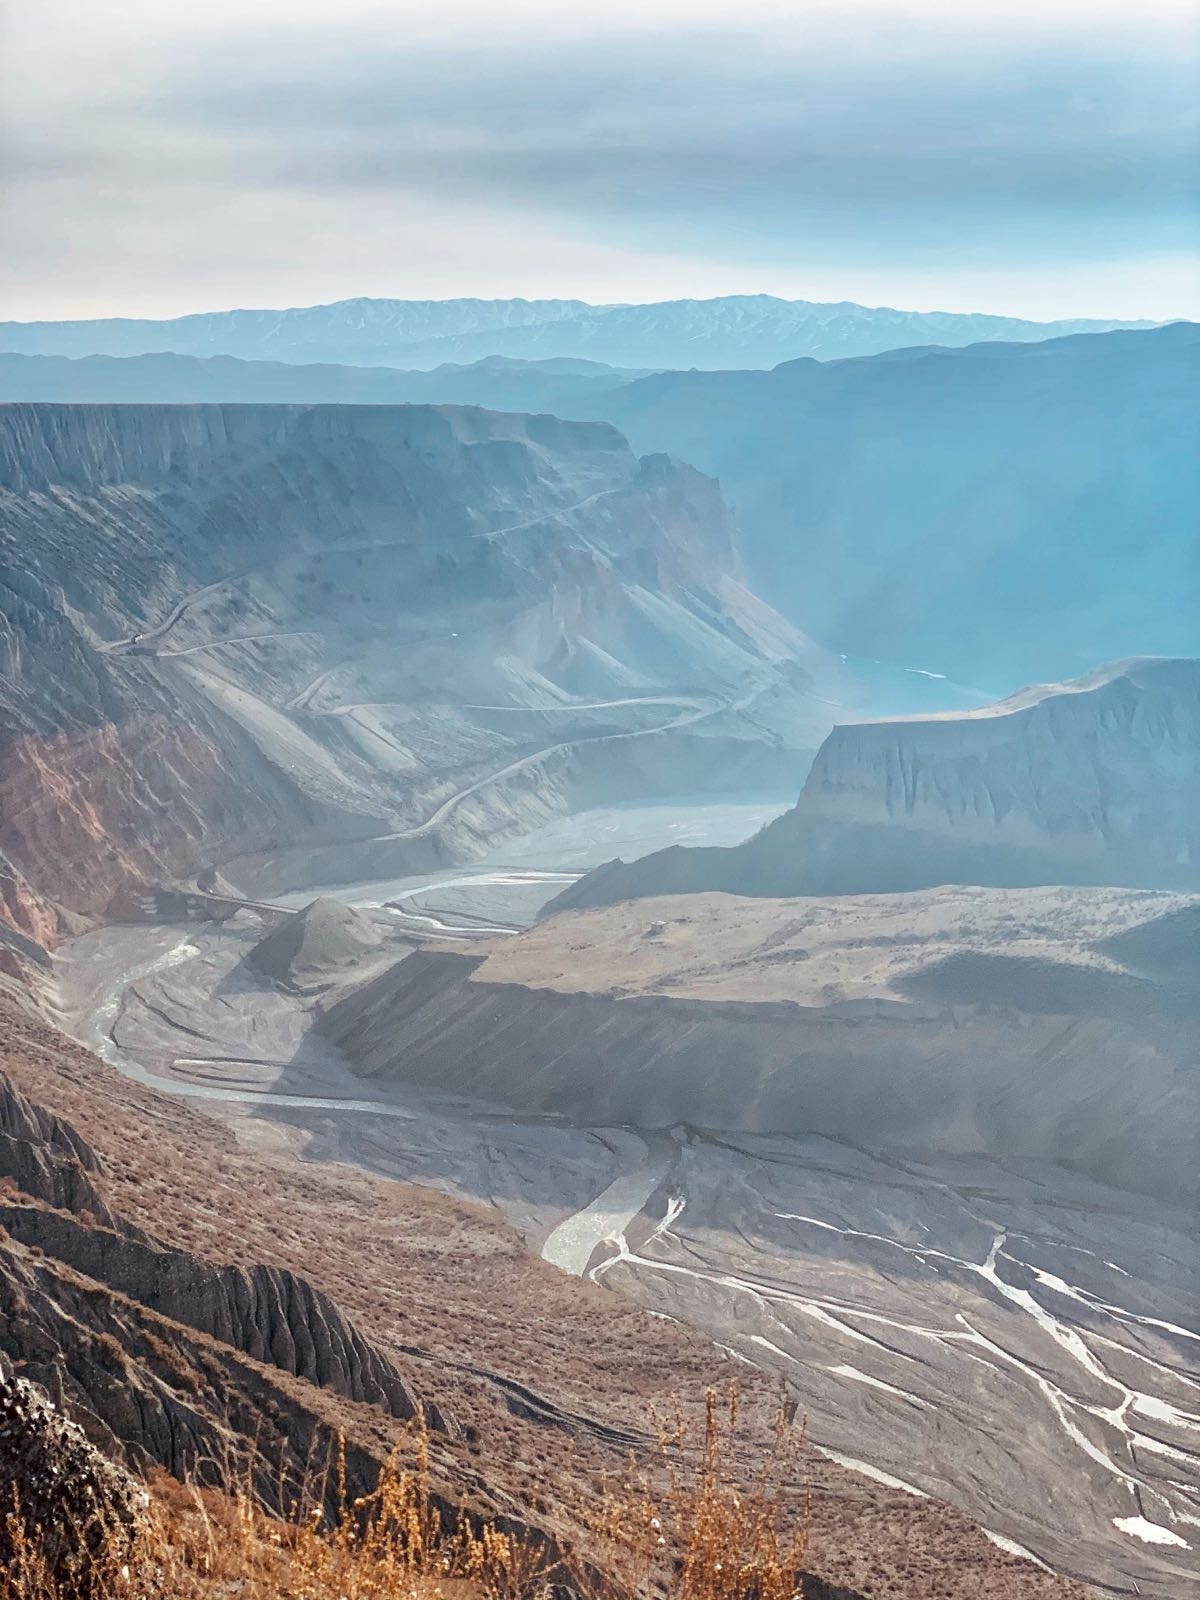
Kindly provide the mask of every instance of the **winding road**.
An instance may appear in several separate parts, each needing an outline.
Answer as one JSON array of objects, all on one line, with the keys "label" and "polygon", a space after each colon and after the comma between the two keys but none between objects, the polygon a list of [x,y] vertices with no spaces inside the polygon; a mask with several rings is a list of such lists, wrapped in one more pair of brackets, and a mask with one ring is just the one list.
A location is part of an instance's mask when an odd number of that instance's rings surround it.
[{"label": "winding road", "polygon": [[206,597],[219,591],[227,585],[246,575],[244,572],[226,575],[188,593],[177,602],[162,621],[141,632],[136,632],[122,639],[111,641],[98,641],[95,646],[101,653],[116,654],[127,653],[134,649],[148,653],[156,653],[148,648],[166,635],[181,619],[191,607]]}]

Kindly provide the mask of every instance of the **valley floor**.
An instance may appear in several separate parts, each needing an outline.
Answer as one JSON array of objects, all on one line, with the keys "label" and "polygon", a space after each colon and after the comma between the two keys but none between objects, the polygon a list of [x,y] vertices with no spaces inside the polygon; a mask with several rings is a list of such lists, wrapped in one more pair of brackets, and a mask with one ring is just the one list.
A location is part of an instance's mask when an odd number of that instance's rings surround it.
[{"label": "valley floor", "polygon": [[[867,1150],[834,1139],[723,1133],[714,1129],[592,1127],[354,1076],[333,1047],[311,1032],[311,1001],[268,983],[245,959],[264,930],[245,912],[226,923],[109,928],[70,942],[55,960],[62,1025],[125,1073],[196,1099],[229,1120],[243,1145],[336,1161],[493,1205],[545,1259],[706,1333],[730,1358],[782,1376],[807,1412],[809,1437],[835,1460],[912,1494],[947,1500],[977,1519],[1002,1547],[1113,1591],[1181,1598],[1191,1590],[1200,1535],[1200,1282],[1186,1215],[1050,1165]],[[622,808],[564,819],[466,869],[325,890],[387,922],[394,941],[380,959],[395,960],[417,939],[479,937],[526,924],[565,881],[599,860],[683,842],[724,843],[748,835],[780,808],[763,804]]]}]

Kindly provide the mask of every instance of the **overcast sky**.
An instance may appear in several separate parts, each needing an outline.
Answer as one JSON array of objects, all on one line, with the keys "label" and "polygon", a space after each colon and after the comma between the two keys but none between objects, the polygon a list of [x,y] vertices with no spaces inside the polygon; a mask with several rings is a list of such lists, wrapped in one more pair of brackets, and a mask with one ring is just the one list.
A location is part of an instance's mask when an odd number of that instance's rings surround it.
[{"label": "overcast sky", "polygon": [[1035,316],[1200,316],[1198,161],[1200,0],[721,0],[211,0],[0,0],[0,114],[4,154],[0,317],[161,316],[229,306],[308,304],[351,296],[558,295],[609,301],[745,292]]}]

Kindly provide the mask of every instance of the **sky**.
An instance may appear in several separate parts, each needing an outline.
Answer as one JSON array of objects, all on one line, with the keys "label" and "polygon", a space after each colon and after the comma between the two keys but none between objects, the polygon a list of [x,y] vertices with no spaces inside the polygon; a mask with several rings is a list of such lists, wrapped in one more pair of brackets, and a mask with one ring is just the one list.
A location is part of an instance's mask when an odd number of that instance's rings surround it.
[{"label": "sky", "polygon": [[170,315],[225,307],[315,304],[348,297],[563,296],[610,302],[745,293],[1035,317],[1200,317],[1200,0],[603,0],[335,0],[0,0],[0,319]]}]

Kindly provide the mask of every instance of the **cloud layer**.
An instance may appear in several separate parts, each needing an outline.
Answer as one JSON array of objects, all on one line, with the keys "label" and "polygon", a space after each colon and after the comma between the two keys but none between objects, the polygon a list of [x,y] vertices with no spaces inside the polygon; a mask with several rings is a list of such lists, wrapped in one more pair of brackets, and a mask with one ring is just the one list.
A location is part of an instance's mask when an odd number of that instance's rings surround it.
[{"label": "cloud layer", "polygon": [[602,12],[517,0],[500,15],[473,2],[265,0],[248,9],[215,0],[191,17],[139,0],[45,0],[6,22],[4,223],[10,244],[0,274],[1,315],[159,314],[233,303],[294,303],[356,294],[572,294],[615,300],[743,290],[1042,315],[1198,315],[1197,13],[1170,0],[1141,7],[903,0],[841,0],[837,6],[659,1]]}]

